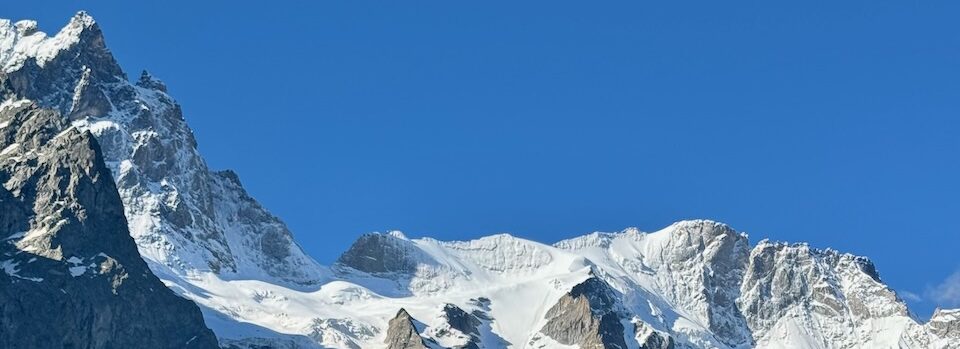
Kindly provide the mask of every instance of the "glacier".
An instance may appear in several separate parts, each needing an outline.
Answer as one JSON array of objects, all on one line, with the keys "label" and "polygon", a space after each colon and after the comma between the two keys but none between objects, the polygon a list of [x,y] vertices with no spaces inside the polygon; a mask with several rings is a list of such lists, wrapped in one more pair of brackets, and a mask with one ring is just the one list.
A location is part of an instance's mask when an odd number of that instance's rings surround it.
[{"label": "glacier", "polygon": [[[0,65],[21,98],[67,115],[72,127],[94,134],[120,194],[130,233],[149,268],[174,292],[200,306],[205,321],[225,348],[859,348],[960,348],[960,310],[938,310],[928,322],[915,317],[896,293],[885,285],[869,259],[828,249],[763,240],[751,245],[747,236],[722,223],[705,220],[682,221],[649,233],[633,228],[611,233],[598,232],[546,245],[504,234],[467,241],[441,241],[429,238],[411,239],[399,232],[364,234],[331,266],[320,265],[297,244],[288,228],[244,190],[236,172],[211,170],[198,151],[196,141],[178,105],[162,82],[146,72],[131,81],[112,55],[94,18],[81,11],[55,36],[47,36],[34,21],[0,20]],[[8,275],[17,266],[5,265]]]}]

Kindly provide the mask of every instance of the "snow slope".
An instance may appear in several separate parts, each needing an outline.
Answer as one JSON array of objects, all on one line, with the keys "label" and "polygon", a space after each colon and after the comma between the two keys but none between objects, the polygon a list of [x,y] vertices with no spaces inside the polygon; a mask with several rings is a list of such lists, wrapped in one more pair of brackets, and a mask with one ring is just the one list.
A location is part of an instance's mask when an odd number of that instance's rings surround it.
[{"label": "snow slope", "polygon": [[[645,324],[645,330],[668,334],[681,347],[710,348],[868,348],[954,348],[960,343],[946,335],[939,335],[910,316],[902,300],[876,279],[870,263],[861,257],[799,245],[776,244],[764,241],[751,248],[744,236],[719,223],[707,221],[684,221],[650,234],[631,228],[618,233],[595,233],[547,245],[502,234],[465,242],[443,242],[428,238],[410,240],[398,233],[365,235],[341,259],[332,269],[331,279],[320,286],[294,289],[259,281],[224,280],[206,273],[173,282],[169,285],[216,314],[210,324],[221,337],[258,343],[277,343],[297,336],[305,347],[312,341],[328,347],[382,348],[388,322],[401,307],[422,323],[421,336],[448,347],[465,344],[464,336],[444,334],[443,306],[452,304],[469,312],[480,311],[491,319],[481,341],[486,348],[566,347],[541,333],[549,309],[574,286],[595,275],[620,294],[623,320]],[[365,271],[370,265],[345,265],[350,256],[375,258],[380,252],[406,250],[407,259],[393,265],[414,265],[410,270]],[[956,315],[943,311],[945,322],[955,325]],[[271,331],[250,332],[250,326]]]},{"label": "snow slope", "polygon": [[[410,239],[399,233],[363,235],[333,266],[321,266],[303,252],[285,226],[245,192],[235,172],[210,170],[197,150],[193,134],[163,83],[145,72],[132,83],[110,54],[95,20],[81,12],[58,35],[46,36],[33,21],[0,21],[0,64],[16,86],[18,96],[67,115],[74,127],[90,131],[97,137],[122,199],[131,234],[152,271],[170,288],[201,306],[207,324],[227,347],[321,348],[382,348],[389,333],[389,323],[402,307],[414,318],[416,330],[430,346],[493,348],[565,348],[596,340],[604,348],[624,343],[627,347],[761,348],[960,348],[960,320],[954,311],[940,311],[926,324],[912,317],[897,295],[882,283],[873,265],[864,258],[798,244],[760,242],[752,247],[745,235],[714,221],[684,221],[650,234],[632,228],[616,233],[595,233],[549,245],[501,234],[468,241],[443,242],[428,238]],[[569,322],[584,325],[558,330],[547,325]]]},{"label": "snow slope", "polygon": [[[200,274],[170,283],[171,287],[209,309],[216,310],[215,317],[227,315],[223,320],[224,328],[217,329],[216,323],[210,323],[221,336],[227,334],[242,338],[252,335],[243,328],[229,324],[231,320],[266,328],[277,333],[260,332],[266,338],[283,338],[287,334],[300,334],[332,347],[348,347],[352,344],[365,348],[381,346],[386,334],[385,326],[400,308],[406,309],[414,318],[424,322],[428,330],[443,327],[441,311],[445,304],[453,304],[469,312],[479,310],[494,319],[483,333],[484,343],[512,343],[517,346],[527,342],[532,334],[529,329],[543,324],[543,313],[565,292],[588,277],[590,269],[582,258],[553,247],[504,235],[498,235],[468,242],[442,242],[431,239],[408,240],[393,236],[386,236],[421,252],[416,269],[410,273],[370,274],[339,264],[333,277],[323,285],[294,289],[254,280],[224,280],[211,274]],[[460,345],[449,338],[434,337],[435,341]],[[484,298],[489,300],[486,306],[480,300]]]}]

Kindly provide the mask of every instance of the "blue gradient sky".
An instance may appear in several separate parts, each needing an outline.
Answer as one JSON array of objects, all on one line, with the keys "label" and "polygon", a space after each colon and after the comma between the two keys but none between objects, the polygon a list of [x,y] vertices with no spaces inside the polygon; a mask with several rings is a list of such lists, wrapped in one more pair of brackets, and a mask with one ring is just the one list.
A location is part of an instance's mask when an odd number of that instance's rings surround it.
[{"label": "blue gradient sky", "polygon": [[86,9],[100,22],[112,50],[133,78],[145,67],[165,82],[182,105],[211,167],[235,169],[250,192],[289,224],[306,251],[329,264],[359,233],[394,229],[444,239],[468,239],[502,231],[547,243],[596,230],[615,231],[630,226],[653,231],[679,219],[706,218],[724,221],[758,239],[799,241],[870,256],[891,287],[917,296],[905,296],[917,313],[926,318],[936,305],[958,305],[960,276],[945,281],[958,270],[960,183],[960,3],[951,1],[807,1],[795,4],[765,1],[551,2],[450,2],[271,1],[269,6],[244,6],[232,1],[90,2],[43,0],[0,3],[0,18],[37,19],[46,32],[56,32],[76,10]]}]

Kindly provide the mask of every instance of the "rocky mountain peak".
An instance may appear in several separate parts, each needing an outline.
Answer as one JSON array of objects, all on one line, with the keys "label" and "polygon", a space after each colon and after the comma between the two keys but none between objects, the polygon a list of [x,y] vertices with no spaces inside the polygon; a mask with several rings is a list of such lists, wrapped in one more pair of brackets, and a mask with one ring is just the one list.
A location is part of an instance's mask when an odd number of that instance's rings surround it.
[{"label": "rocky mountain peak", "polygon": [[77,69],[84,65],[90,68],[96,68],[101,77],[122,76],[122,71],[113,59],[106,46],[103,34],[97,22],[86,12],[81,11],[71,18],[67,25],[52,37],[41,31],[36,21],[24,20],[12,23],[8,20],[0,20],[0,46],[7,48],[0,53],[0,61],[6,73],[21,69],[24,64],[33,65],[44,67],[59,56],[61,60],[75,63]]},{"label": "rocky mountain peak", "polygon": [[150,73],[146,70],[143,70],[136,84],[139,87],[150,89],[166,93],[167,91],[167,86],[160,80],[156,78]]},{"label": "rocky mountain peak", "polygon": [[592,277],[575,286],[547,311],[546,316],[547,322],[541,330],[543,334],[564,345],[575,345],[581,348],[595,348],[628,349],[624,337],[625,330],[621,320],[620,305],[616,291],[596,277]]},{"label": "rocky mountain peak", "polygon": [[410,274],[415,272],[418,264],[424,259],[422,254],[412,243],[403,236],[392,233],[388,234],[371,233],[363,235],[356,240],[347,251],[338,258],[337,265],[351,268],[362,272],[378,274],[391,273],[399,273]]},{"label": "rocky mountain peak", "polygon": [[[410,239],[398,232],[363,235],[339,258],[331,273],[304,253],[285,224],[250,196],[233,170],[209,170],[180,108],[161,81],[144,71],[135,82],[130,82],[107,48],[100,27],[88,14],[79,12],[56,36],[48,37],[34,21],[0,22],[0,223],[0,316],[21,319],[30,316],[24,309],[84,315],[56,320],[53,333],[38,322],[0,332],[2,345],[19,339],[69,338],[69,344],[90,342],[93,331],[149,331],[171,348],[213,348],[215,339],[203,327],[195,308],[174,295],[150,273],[151,269],[180,294],[196,302],[228,348],[299,347],[397,348],[456,347],[558,347],[565,344],[596,348],[702,348],[795,347],[805,344],[818,348],[882,347],[957,348],[959,312],[940,310],[927,324],[918,324],[866,258],[798,244],[761,242],[751,249],[747,236],[722,223],[706,220],[681,221],[651,234],[629,229],[616,233],[595,233],[548,245],[503,234],[466,241]],[[88,305],[113,304],[120,297],[124,302],[101,313],[137,326],[72,330],[71,325],[89,319]],[[95,343],[94,347],[145,347],[136,343]],[[60,301],[67,292],[80,301]]]},{"label": "rocky mountain peak", "polygon": [[80,12],[53,38],[37,30],[34,23],[0,23],[0,60],[5,70],[10,94],[34,102],[42,107],[57,110],[79,129],[91,132],[102,146],[104,159],[116,181],[130,224],[129,228],[145,258],[165,273],[211,272],[226,277],[261,277],[302,284],[315,284],[325,276],[325,269],[303,253],[284,224],[258,204],[228,172],[210,170],[198,152],[196,142],[176,102],[165,93],[165,85],[147,73],[141,75],[136,84],[129,82],[107,47],[99,25],[86,12]]},{"label": "rocky mountain peak", "polygon": [[746,234],[738,232],[727,224],[720,222],[709,220],[684,220],[673,224],[666,230],[673,230],[672,236],[680,241],[689,242],[695,244],[702,242],[708,242],[717,239],[729,239],[737,241],[745,241],[749,239]]},{"label": "rocky mountain peak", "polygon": [[[889,317],[908,319],[910,315],[906,305],[896,296],[895,292],[881,282],[874,266],[868,259],[827,249],[823,250],[812,248],[806,244],[790,244],[761,241],[751,252],[741,287],[741,297],[737,300],[743,312],[752,315],[747,319],[751,330],[756,333],[771,333],[772,329],[784,327],[790,321],[807,322],[816,321],[829,326],[832,330],[817,334],[820,341],[837,342],[846,337],[856,338],[860,333],[856,331],[858,320]],[[857,342],[866,343],[869,338],[859,338]],[[796,321],[790,316],[801,316]]]},{"label": "rocky mountain peak", "polygon": [[386,338],[384,342],[387,349],[428,349],[426,343],[420,335],[414,323],[414,320],[405,309],[401,308],[394,317],[389,322]]},{"label": "rocky mountain peak", "polygon": [[83,45],[95,45],[105,49],[102,31],[94,18],[85,11],[78,11],[69,21],[53,38],[63,45],[62,49],[68,49],[70,45],[78,44]]},{"label": "rocky mountain peak", "polygon": [[90,28],[96,25],[96,22],[92,16],[88,12],[81,10],[76,13],[70,20],[66,28],[79,28],[83,29]]},{"label": "rocky mountain peak", "polygon": [[98,143],[90,132],[70,126],[68,120],[55,110],[41,108],[35,103],[8,100],[0,105],[0,177],[0,234],[4,239],[0,244],[0,322],[5,327],[0,333],[0,346],[7,348],[97,348],[126,347],[211,349],[217,347],[217,340],[206,326],[196,305],[177,296],[152,274],[140,256],[128,230],[122,203]]},{"label": "rocky mountain peak", "polygon": [[960,342],[960,309],[943,309],[937,308],[930,320],[926,325],[931,331],[940,337],[946,339],[952,339]]},{"label": "rocky mountain peak", "polygon": [[100,117],[112,111],[111,96],[105,92],[106,86],[125,81],[126,77],[106,46],[103,35],[98,25],[88,14],[81,12],[72,18],[68,24],[53,37],[37,30],[36,21],[20,21],[13,25],[7,20],[0,21],[0,61],[11,85],[20,97],[32,100],[44,107],[55,109],[73,120],[89,116]]}]

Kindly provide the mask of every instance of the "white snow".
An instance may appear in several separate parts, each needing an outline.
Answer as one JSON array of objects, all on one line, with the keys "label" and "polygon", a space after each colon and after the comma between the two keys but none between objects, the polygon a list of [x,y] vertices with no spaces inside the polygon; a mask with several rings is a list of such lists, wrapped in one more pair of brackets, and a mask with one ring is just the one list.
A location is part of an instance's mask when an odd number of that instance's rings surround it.
[{"label": "white snow", "polygon": [[[678,232],[700,222],[675,225],[654,233],[643,233],[633,228],[615,234],[599,233],[563,241],[551,246],[502,234],[469,241],[445,242],[429,239],[409,239],[398,234],[387,235],[409,242],[421,252],[421,264],[411,276],[375,276],[354,272],[338,272],[319,287],[288,287],[259,280],[227,280],[211,273],[199,273],[186,276],[162,276],[172,288],[201,305],[212,329],[221,337],[236,340],[252,337],[282,339],[310,336],[326,346],[375,348],[382,347],[387,323],[401,307],[427,326],[421,334],[446,346],[465,340],[455,333],[437,337],[444,324],[438,317],[438,310],[447,302],[468,310],[476,308],[469,300],[485,296],[491,301],[487,314],[492,318],[484,343],[511,343],[510,348],[564,348],[538,331],[545,323],[545,313],[568,289],[595,274],[624,293],[624,304],[637,320],[649,324],[649,329],[668,333],[680,342],[704,348],[728,348],[715,338],[699,308],[697,288],[702,286],[679,283],[671,255],[682,252],[683,245],[677,245]],[[784,318],[759,340],[763,347],[807,345],[811,348],[824,348],[822,334],[808,333],[812,325],[789,316]],[[910,318],[893,316],[866,323],[858,340],[881,347],[887,346],[914,323]],[[330,326],[333,320],[352,326]],[[251,331],[251,326],[269,331]]]},{"label": "white snow", "polygon": [[0,155],[5,155],[12,152],[16,151],[19,147],[19,143],[13,143],[5,147],[1,152],[0,150]]},{"label": "white snow", "polygon": [[7,259],[7,260],[0,261],[0,269],[3,269],[6,274],[12,277],[20,279],[25,280],[36,282],[42,282],[44,278],[32,277],[27,277],[19,275],[19,270],[18,268],[19,262]]},{"label": "white snow", "polygon": [[[314,323],[316,319],[330,319],[357,324],[366,324],[360,332],[338,328],[335,334],[323,338],[347,338],[365,348],[380,346],[385,335],[385,325],[402,306],[414,317],[426,323],[436,319],[438,310],[447,302],[470,310],[469,299],[487,296],[491,301],[490,316],[496,319],[491,329],[492,333],[511,343],[527,343],[531,334],[530,329],[543,322],[543,313],[570,288],[588,277],[589,268],[582,264],[583,260],[554,247],[503,235],[472,241],[447,243],[429,239],[410,240],[437,263],[405,281],[418,295],[395,296],[407,292],[404,286],[394,282],[376,283],[368,276],[332,280],[317,288],[294,289],[256,280],[224,280],[209,272],[166,282],[178,292],[202,305],[208,319],[227,314],[239,323],[217,321],[212,327],[220,336],[248,336],[243,328],[250,324],[269,329],[276,333],[306,335],[313,331],[332,331],[329,326],[317,328]],[[505,268],[490,268],[500,262]],[[484,256],[477,251],[493,251]]]},{"label": "white snow", "polygon": [[[87,270],[88,266],[83,265],[83,259],[75,256],[72,256],[65,261],[72,266],[68,268],[68,269],[72,277],[78,277],[84,274]],[[89,267],[93,267],[92,263]]]},{"label": "white snow", "polygon": [[70,267],[68,268],[71,275],[71,276],[76,277],[83,275],[87,270],[87,266],[73,266],[75,267]]},{"label": "white snow", "polygon": [[27,233],[25,230],[24,232],[20,232],[12,234],[5,239],[3,240],[14,240],[19,239],[25,236]]},{"label": "white snow", "polygon": [[35,58],[38,66],[42,67],[60,52],[68,49],[79,41],[79,37],[82,32],[95,24],[94,19],[82,11],[72,18],[69,24],[53,37],[48,37],[46,33],[39,31],[36,21],[26,20],[13,23],[9,20],[0,20],[0,66],[4,72],[10,72],[18,70],[28,58]]},{"label": "white snow", "polygon": [[[647,330],[668,333],[681,344],[705,348],[728,348],[711,328],[712,319],[736,325],[732,335],[749,335],[762,348],[906,347],[958,347],[951,339],[931,337],[925,326],[904,315],[905,306],[884,286],[861,271],[854,256],[816,250],[804,245],[784,245],[762,242],[751,250],[743,233],[708,236],[702,230],[721,226],[709,221],[680,222],[651,234],[632,228],[616,233],[599,232],[548,245],[501,234],[468,241],[445,242],[427,238],[411,239],[399,231],[385,235],[406,245],[417,259],[415,271],[409,274],[371,275],[338,267],[322,266],[305,254],[287,233],[282,223],[253,201],[231,175],[209,171],[175,102],[164,92],[121,82],[102,86],[108,96],[129,95],[131,100],[114,101],[110,114],[76,120],[70,129],[88,130],[98,137],[122,198],[130,232],[150,269],[171,289],[201,306],[207,325],[225,342],[244,340],[270,347],[279,342],[289,347],[382,348],[388,322],[402,307],[426,326],[421,333],[446,345],[464,339],[460,336],[438,338],[442,324],[437,311],[449,302],[468,311],[481,310],[471,299],[482,297],[490,300],[481,334],[485,347],[534,348],[569,348],[540,333],[547,311],[574,286],[595,275],[621,293],[623,310],[633,320],[648,324]],[[40,67],[78,42],[81,34],[95,24],[92,18],[81,12],[53,38],[38,30],[37,22],[0,20],[0,70],[11,73],[33,58]],[[716,258],[753,257],[769,251],[780,269],[771,271],[796,289],[761,289],[765,274],[742,288],[739,279],[726,289],[706,282],[725,278],[709,264]],[[795,305],[785,301],[777,316],[745,319],[723,312],[756,301],[763,307],[792,297],[803,299]],[[29,253],[29,241],[44,229],[58,229],[59,223],[46,216],[32,231],[8,236]],[[96,266],[72,255],[67,261],[72,276],[80,276]],[[0,265],[7,275],[35,282],[43,279],[20,277],[17,261],[5,260]],[[960,313],[941,311],[931,323],[959,321]],[[188,223],[175,223],[161,212],[186,212]],[[724,308],[704,296],[710,292],[720,292]],[[0,110],[33,102],[3,101]],[[76,77],[73,87],[88,83],[89,73]],[[280,259],[266,252],[264,246],[280,247]],[[801,292],[813,288],[824,291],[817,298]],[[1,156],[19,149],[15,143],[0,151]],[[795,285],[793,277],[808,277],[807,284]],[[73,101],[78,101],[80,89],[73,89]]]}]

